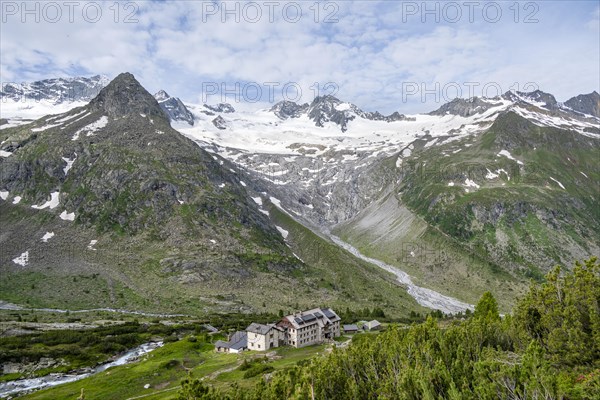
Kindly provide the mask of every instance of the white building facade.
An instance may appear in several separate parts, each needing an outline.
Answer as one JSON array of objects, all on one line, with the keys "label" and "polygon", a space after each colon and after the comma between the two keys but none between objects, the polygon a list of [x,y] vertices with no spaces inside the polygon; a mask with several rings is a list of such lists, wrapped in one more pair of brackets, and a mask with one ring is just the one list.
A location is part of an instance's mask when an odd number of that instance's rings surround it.
[{"label": "white building facade", "polygon": [[286,344],[298,348],[308,346],[325,342],[341,335],[340,323],[341,319],[334,311],[328,308],[317,308],[284,317],[277,325],[283,332],[284,340]]},{"label": "white building facade", "polygon": [[253,323],[246,328],[247,338],[247,348],[250,350],[263,351],[284,345],[284,334],[283,330],[274,324],[265,325],[261,324]]}]

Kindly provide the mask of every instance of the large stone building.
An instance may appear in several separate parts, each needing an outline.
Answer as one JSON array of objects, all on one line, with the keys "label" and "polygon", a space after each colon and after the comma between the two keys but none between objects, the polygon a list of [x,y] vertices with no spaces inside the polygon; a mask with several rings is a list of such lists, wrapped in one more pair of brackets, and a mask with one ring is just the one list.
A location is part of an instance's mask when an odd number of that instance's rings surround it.
[{"label": "large stone building", "polygon": [[320,343],[332,339],[341,335],[340,324],[341,318],[329,308],[317,308],[284,317],[277,325],[282,331],[284,336],[284,342],[288,345],[293,346],[298,348]]},{"label": "large stone building", "polygon": [[253,323],[246,328],[247,338],[247,346],[249,350],[263,351],[280,346],[285,344],[284,339],[284,334],[283,330],[274,324],[265,325],[256,323]]}]

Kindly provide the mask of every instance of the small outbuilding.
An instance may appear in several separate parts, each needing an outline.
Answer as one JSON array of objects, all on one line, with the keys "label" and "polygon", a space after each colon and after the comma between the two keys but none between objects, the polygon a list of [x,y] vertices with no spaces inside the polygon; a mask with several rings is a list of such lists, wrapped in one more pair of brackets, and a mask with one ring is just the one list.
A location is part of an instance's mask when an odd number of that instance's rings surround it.
[{"label": "small outbuilding", "polygon": [[343,329],[344,333],[351,334],[357,333],[358,332],[358,328],[357,325],[353,324],[346,324],[348,325],[343,325]]},{"label": "small outbuilding", "polygon": [[229,337],[229,340],[227,341],[218,340],[215,344],[215,349],[217,352],[238,353],[248,349],[247,338],[247,333],[242,331],[237,331]]},{"label": "small outbuilding", "polygon": [[371,320],[373,321],[366,322],[363,326],[363,330],[371,331],[375,331],[383,329],[382,328],[382,326],[380,322],[376,320]]},{"label": "small outbuilding", "polygon": [[204,324],[203,326],[209,333],[210,334],[214,334],[219,333],[219,330],[213,326],[209,324]]}]

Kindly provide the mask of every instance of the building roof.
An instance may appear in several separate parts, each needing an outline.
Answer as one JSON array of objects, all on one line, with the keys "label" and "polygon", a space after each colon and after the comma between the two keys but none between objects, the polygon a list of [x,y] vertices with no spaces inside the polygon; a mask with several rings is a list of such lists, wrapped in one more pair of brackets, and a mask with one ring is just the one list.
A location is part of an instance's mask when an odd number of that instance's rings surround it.
[{"label": "building roof", "polygon": [[239,350],[247,348],[247,332],[237,331],[231,336],[229,341],[225,341],[219,340],[215,343],[215,348],[226,348],[230,349]]},{"label": "building roof", "polygon": [[359,330],[358,329],[357,325],[353,324],[346,324],[348,325],[343,325],[344,332],[345,331],[357,330],[355,331]]},{"label": "building roof", "polygon": [[367,329],[371,329],[375,327],[381,326],[381,324],[380,322],[376,320],[373,320],[368,322],[367,321],[366,326],[369,328]]},{"label": "building roof", "polygon": [[206,324],[202,326],[207,330],[212,333],[216,333],[220,331],[219,330],[211,325],[210,324]]},{"label": "building roof", "polygon": [[335,312],[329,308],[316,308],[284,317],[283,320],[287,321],[296,329],[317,324],[321,327],[341,320],[340,318]]},{"label": "building roof", "polygon": [[232,336],[229,342],[230,344],[230,348],[236,350],[238,350],[249,347],[247,345],[247,332],[237,331]]},{"label": "building roof", "polygon": [[272,329],[273,329],[274,325],[267,325],[255,323],[251,323],[246,329],[246,332],[250,332],[258,334],[265,335]]}]

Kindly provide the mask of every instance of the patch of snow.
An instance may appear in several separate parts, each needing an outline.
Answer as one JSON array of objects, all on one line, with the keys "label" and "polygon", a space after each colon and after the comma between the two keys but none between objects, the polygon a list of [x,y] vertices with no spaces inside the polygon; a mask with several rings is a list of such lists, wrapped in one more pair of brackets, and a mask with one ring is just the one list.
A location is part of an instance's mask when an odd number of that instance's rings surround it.
[{"label": "patch of snow", "polygon": [[40,127],[31,129],[32,132],[41,132],[58,126],[62,124],[63,123],[58,123],[56,124],[50,124]]},{"label": "patch of snow", "polygon": [[451,187],[455,186],[455,183],[454,182],[450,182],[449,181],[448,186]]},{"label": "patch of snow", "polygon": [[70,213],[66,213],[68,212],[65,210],[58,216],[63,220],[72,221],[74,221],[75,217],[75,213],[74,212]]},{"label": "patch of snow", "polygon": [[77,153],[75,153],[75,157],[73,159],[65,158],[67,157],[62,157],[62,160],[66,162],[67,165],[63,168],[63,170],[66,176],[68,172],[72,167],[73,163],[76,161],[77,157]]},{"label": "patch of snow", "polygon": [[240,181],[240,184],[245,187],[247,186],[245,182],[244,181]]},{"label": "patch of snow", "polygon": [[15,264],[23,266],[27,266],[29,262],[29,252],[27,249],[27,251],[23,253],[19,256],[15,258],[12,260]]},{"label": "patch of snow", "polygon": [[88,250],[96,251],[97,249],[93,247],[97,244],[98,240],[91,240],[87,247]]},{"label": "patch of snow", "polygon": [[503,169],[497,169],[496,171],[498,174],[503,173],[506,175],[508,181],[510,181],[510,176],[509,176],[507,171]]},{"label": "patch of snow", "polygon": [[2,200],[6,200],[8,198],[9,194],[9,192],[7,191],[0,191],[0,197]]},{"label": "patch of snow", "polygon": [[523,165],[523,162],[520,161],[514,158],[509,151],[505,150],[501,150],[497,155],[498,156],[503,156],[508,158],[512,160],[517,162],[519,165]]},{"label": "patch of snow", "polygon": [[473,187],[479,189],[480,187],[480,185],[479,185],[472,180],[467,178],[464,183],[465,186],[468,187]]},{"label": "patch of snow", "polygon": [[225,187],[225,183],[223,183],[219,185],[219,188],[224,188]]},{"label": "patch of snow", "polygon": [[0,157],[8,157],[12,155],[12,153],[11,152],[3,151],[5,150],[0,150]]},{"label": "patch of snow", "polygon": [[108,123],[108,117],[103,115],[100,119],[76,131],[72,138],[73,141],[78,140],[81,133],[86,133],[86,136],[92,136],[96,132],[105,127]]},{"label": "patch of snow", "polygon": [[499,174],[494,173],[488,169],[486,167],[486,169],[488,172],[485,177],[487,178],[485,179],[494,179],[499,177]]},{"label": "patch of snow", "polygon": [[13,204],[17,204],[21,201],[22,197],[20,196],[15,196],[13,200]]},{"label": "patch of snow", "polygon": [[257,205],[262,206],[263,203],[261,197],[252,197],[253,200]]},{"label": "patch of snow", "polygon": [[289,233],[288,231],[279,226],[276,226],[277,229],[280,233],[285,240],[288,237]]},{"label": "patch of snow", "polygon": [[550,177],[550,179],[554,181],[564,190],[565,188],[562,183],[555,179],[556,178]]},{"label": "patch of snow", "polygon": [[216,240],[212,239],[210,239],[210,242],[214,244],[218,243],[217,242]]},{"label": "patch of snow", "polygon": [[59,119],[56,119],[62,115],[49,119],[48,121],[52,120],[52,123],[63,123],[74,119],[81,116],[83,114],[87,114],[88,111],[84,109],[80,112],[73,115],[69,115]]},{"label": "patch of snow", "polygon": [[268,216],[270,215],[268,211],[261,209],[259,209],[260,212]]},{"label": "patch of snow", "polygon": [[338,111],[345,111],[350,109],[351,107],[352,106],[348,103],[341,103],[333,107]]},{"label": "patch of snow", "polygon": [[44,242],[48,242],[48,240],[55,236],[54,232],[46,232],[46,234],[40,239]]},{"label": "patch of snow", "polygon": [[584,172],[580,171],[580,173],[584,176],[589,179],[589,178]]},{"label": "patch of snow", "polygon": [[51,194],[51,199],[49,200],[45,203],[41,205],[36,205],[32,206],[32,208],[37,209],[43,209],[48,208],[52,209],[56,208],[59,204],[59,198],[60,192],[54,192],[52,193]]}]

